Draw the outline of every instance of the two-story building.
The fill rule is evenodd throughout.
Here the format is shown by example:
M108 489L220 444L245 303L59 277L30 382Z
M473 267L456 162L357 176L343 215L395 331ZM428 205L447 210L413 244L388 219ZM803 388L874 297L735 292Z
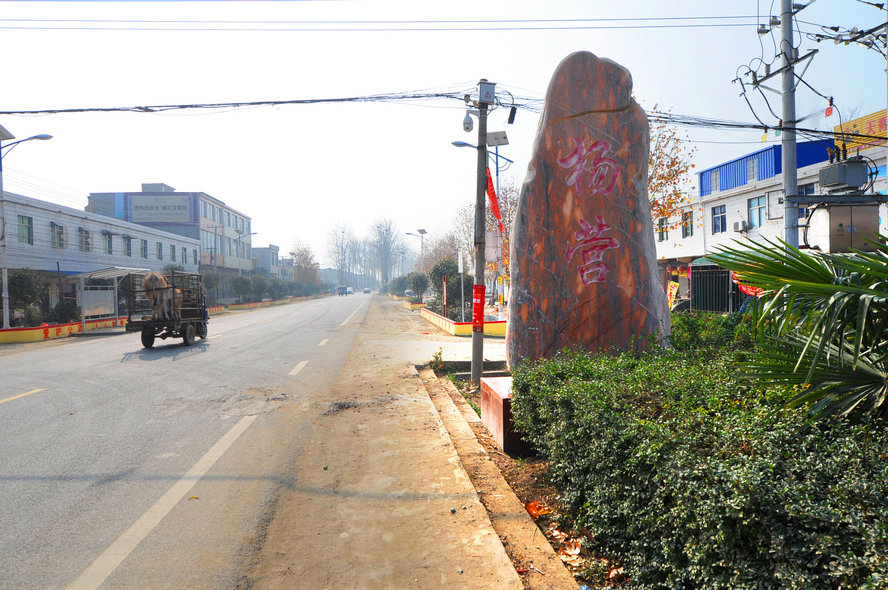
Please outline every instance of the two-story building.
M687 204L676 218L653 220L659 266L664 275L664 284L678 283L678 299L689 299L691 309L736 310L742 298L729 273L710 264L705 257L721 246L738 246L736 240L750 239L756 241L785 238L784 219L785 197L783 189L782 150L781 145L773 145L702 171L697 174L698 190L692 203ZM884 205L843 205L839 203L824 205L810 203L799 206L798 236L800 249L809 248L825 252L837 252L866 246L864 239L872 237L875 232L888 233L888 216ZM798 196L826 195L828 188L819 186L819 173L829 162L833 144L822 140L797 143ZM885 172L886 150L884 144L861 145L848 142L848 156L860 153L870 164L870 169L878 174L874 182L863 188L870 193L885 193ZM881 134L885 134L885 110L868 117L881 117ZM853 121L842 128L849 129Z
M169 232L4 191L3 206L7 230L7 265L9 269L31 269L39 272L49 285L48 306L53 307L63 296L70 299L77 298L77 282L68 278L73 275L114 267L160 270L171 264L181 266L188 272L198 272L199 262L198 240Z

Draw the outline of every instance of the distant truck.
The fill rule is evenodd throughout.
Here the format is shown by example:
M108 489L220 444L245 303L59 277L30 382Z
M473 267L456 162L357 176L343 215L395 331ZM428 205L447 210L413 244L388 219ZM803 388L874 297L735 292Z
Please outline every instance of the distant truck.
M157 338L182 337L184 346L191 346L195 341L195 336L205 340L208 334L208 315L206 303L206 291L199 274L174 271L166 275L158 272L142 273L132 273L126 276L128 312L128 320L126 324L126 332L140 332L143 347L151 348Z

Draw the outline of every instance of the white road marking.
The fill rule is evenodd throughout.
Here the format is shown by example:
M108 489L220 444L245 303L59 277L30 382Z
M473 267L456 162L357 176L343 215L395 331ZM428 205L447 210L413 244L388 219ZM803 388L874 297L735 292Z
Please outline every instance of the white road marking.
M34 389L20 394L5 398L6 399L0 399L0 404L1 404L21 398L37 393L47 390L44 388L40 388L38 389Z
M321 347L325 346L329 341L329 339L325 338L320 342L318 346Z
M346 325L361 309L364 305L364 303L362 303L349 317L340 324L340 328Z
M288 375L293 376L297 375L308 363L308 361L301 361L297 366L288 373Z
M225 452L258 416L254 415L244 417L236 424L175 484L125 532L119 537L68 586L68 590L93 590L99 587L104 581L160 522L191 489L212 467Z

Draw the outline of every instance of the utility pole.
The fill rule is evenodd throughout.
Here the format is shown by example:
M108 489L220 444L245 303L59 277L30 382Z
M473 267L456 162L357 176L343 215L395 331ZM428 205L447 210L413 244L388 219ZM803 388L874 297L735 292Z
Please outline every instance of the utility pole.
M798 247L798 205L787 197L798 195L796 133L795 92L793 42L793 15L792 0L781 0L781 36L780 51L782 58L782 156L784 203L784 240L792 247Z
M475 223L474 231L475 269L473 296L473 313L477 313L475 300L480 290L481 306L481 330L478 329L477 318L473 318L471 377L471 382L479 386L483 371L483 306L486 298L484 294L486 257L485 252L486 208L487 166L487 116L488 106L494 103L495 95L495 83L491 83L482 78L479 83L478 120L477 173Z

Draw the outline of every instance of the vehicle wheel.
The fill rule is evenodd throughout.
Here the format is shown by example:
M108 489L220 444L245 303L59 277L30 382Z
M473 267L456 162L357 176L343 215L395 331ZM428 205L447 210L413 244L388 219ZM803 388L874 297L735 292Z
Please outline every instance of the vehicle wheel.
M208 327L206 323L202 323L198 325L196 335L202 339L206 339L208 335Z
M194 344L195 340L195 330L193 324L189 323L186 327L183 333L183 340L185 346L190 346Z
M155 333L151 330L143 330L141 333L141 342L145 348L151 348L155 341Z

